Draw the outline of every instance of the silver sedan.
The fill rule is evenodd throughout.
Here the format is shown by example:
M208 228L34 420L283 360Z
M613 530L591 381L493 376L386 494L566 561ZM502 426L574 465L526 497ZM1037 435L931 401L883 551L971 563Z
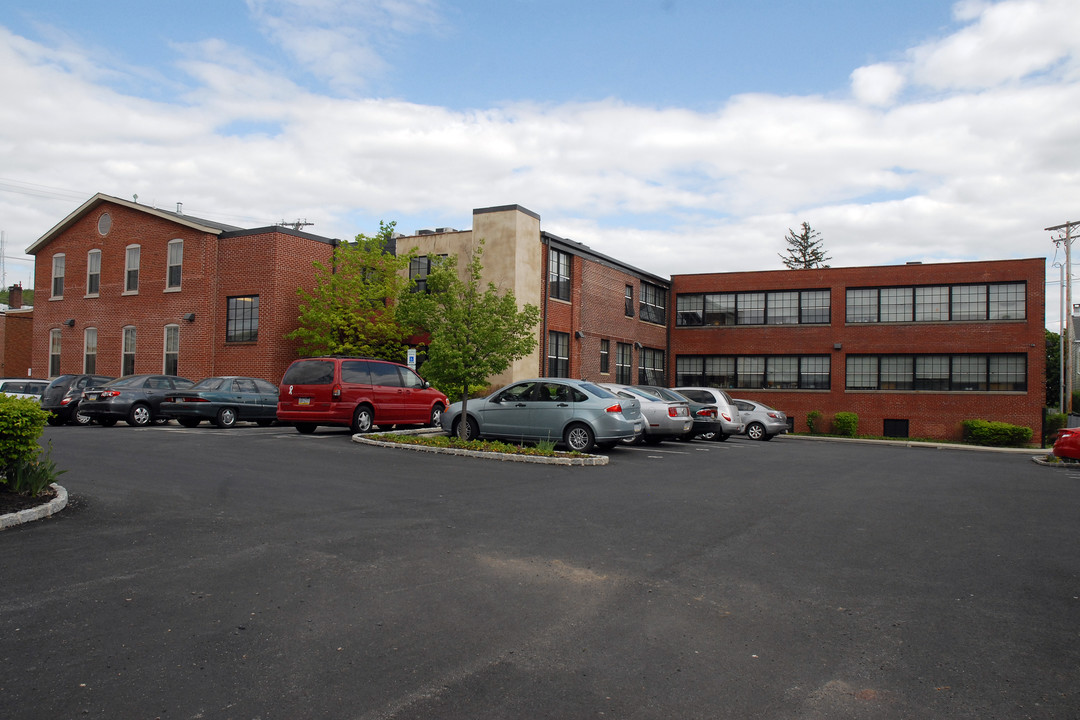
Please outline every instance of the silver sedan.
M490 437L533 442L547 440L562 441L571 451L588 452L595 446L608 450L623 440L632 440L642 433L644 424L640 409L641 403L633 398L623 398L593 383L563 378L539 378L516 382L484 398L470 399L465 406L466 438ZM452 403L443 413L440 422L442 429L454 435L458 434L462 417L462 402Z
M641 404L641 412L646 421L642 438L646 443L655 444L665 439L675 439L684 436L691 431L693 424L688 402L663 399L632 386L607 383L602 383L601 386L625 398L637 398Z

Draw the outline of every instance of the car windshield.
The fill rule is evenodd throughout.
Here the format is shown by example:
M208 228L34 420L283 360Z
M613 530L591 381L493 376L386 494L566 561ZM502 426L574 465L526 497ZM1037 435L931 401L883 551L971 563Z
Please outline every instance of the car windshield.
M194 384L191 388L193 390L217 390L224 383L224 378L216 377L206 378Z
M655 391L662 397L670 401L685 402L689 401L687 397L667 388L659 388L655 388Z

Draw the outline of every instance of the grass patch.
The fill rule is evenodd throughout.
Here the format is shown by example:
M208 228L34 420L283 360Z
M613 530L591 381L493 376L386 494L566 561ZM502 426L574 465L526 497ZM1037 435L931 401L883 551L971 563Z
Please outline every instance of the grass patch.
M542 441L536 445L516 444L493 440L476 440L464 441L455 436L439 435L411 435L382 433L364 436L370 439L386 442L410 445L421 445L433 447L461 449L482 452L548 457L574 457L581 458L589 456L579 452L560 452L554 450L554 443L550 441Z

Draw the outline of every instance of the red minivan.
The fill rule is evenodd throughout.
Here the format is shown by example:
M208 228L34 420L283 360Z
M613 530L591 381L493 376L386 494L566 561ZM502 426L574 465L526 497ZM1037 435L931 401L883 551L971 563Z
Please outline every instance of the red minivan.
M318 357L295 360L286 371L279 387L277 418L279 422L291 422L301 434L313 433L318 425L347 426L355 433L369 432L374 425L386 426L402 424L439 426L442 413L447 405L447 396L434 388L408 367L397 363L377 359L349 357Z

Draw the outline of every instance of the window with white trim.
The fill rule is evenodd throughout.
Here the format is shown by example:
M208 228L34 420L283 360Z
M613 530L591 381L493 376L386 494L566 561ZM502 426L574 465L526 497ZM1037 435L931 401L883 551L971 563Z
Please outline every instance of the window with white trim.
M168 375L178 375L179 342L179 325L172 324L164 326L164 343L163 374Z
M125 278L124 293L137 293L139 288L139 278L141 249L139 245L131 245L126 248L125 257Z
M52 256L52 276L51 297L55 299L63 297L64 293L65 264L65 256L62 252Z
M122 334L122 352L121 375L125 376L134 374L136 345L136 328L131 326L123 327Z
M83 372L86 374L92 374L96 373L97 339L97 329L91 327L84 329L84 355Z
M182 280L183 251L184 243L183 239L174 239L169 241L167 252L167 268L166 289L180 289Z
M101 249L95 249L88 252L87 257L87 269L86 292L86 296L98 296L100 291L101 253Z
M57 377L60 373L61 350L62 340L62 331L58 328L50 330L49 353L49 377Z

